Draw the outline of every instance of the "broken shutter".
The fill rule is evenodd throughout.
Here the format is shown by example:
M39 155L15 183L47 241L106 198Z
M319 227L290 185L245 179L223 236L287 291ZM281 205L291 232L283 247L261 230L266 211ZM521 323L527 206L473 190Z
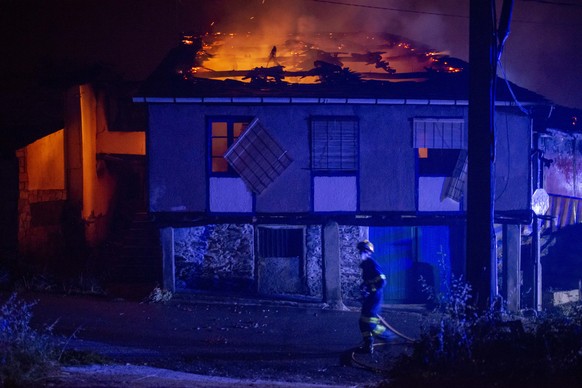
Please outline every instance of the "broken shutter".
M468 154L466 150L461 150L452 176L447 178L445 181L441 197L441 201L445 198L449 198L457 202L461 201L464 185L466 180L468 164Z
M259 122L256 117L249 125L245 131L231 147L227 151L224 155L224 157L233 169L238 173L249 188L254 192L258 194L262 192L288 167L292 160L286 151L277 143L263 126Z

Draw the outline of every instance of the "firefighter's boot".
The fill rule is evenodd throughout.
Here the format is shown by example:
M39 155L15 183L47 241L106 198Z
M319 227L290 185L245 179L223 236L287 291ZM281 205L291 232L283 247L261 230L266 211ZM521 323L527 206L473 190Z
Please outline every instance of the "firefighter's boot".
M364 352L372 354L374 350L373 348L374 342L374 338L371 336L365 338L363 348Z

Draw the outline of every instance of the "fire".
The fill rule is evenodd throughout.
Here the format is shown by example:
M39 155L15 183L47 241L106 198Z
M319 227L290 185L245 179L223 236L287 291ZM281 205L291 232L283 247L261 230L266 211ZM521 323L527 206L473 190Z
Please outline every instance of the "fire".
M406 74L415 74L433 72L458 73L463 71L465 64L440 52L404 40L398 36L387 34L337 33L272 36L215 32L196 37L185 35L182 40L183 45L199 45L193 67L176 70L185 77L208 78L223 80L228 79L250 82L260 79L265 82L277 82L310 83L320 82L322 72L330 72L352 74L362 79L406 79Z

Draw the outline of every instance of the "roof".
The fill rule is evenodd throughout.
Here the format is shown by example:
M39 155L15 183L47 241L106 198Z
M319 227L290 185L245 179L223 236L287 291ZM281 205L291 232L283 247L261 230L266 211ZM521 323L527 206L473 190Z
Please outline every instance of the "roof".
M273 66L258 66L240 70L227 70L226 65L215 59L220 55L230 58L236 55L229 52L208 53L207 44L202 40L189 40L172 49L153 73L142 85L138 93L139 97L179 98L212 97L293 97L407 99L438 100L469 100L469 64L459 59L439 54L425 48L421 51L395 45L396 36L390 35L390 47L380 46L384 51L367 51L359 46L357 52L350 51L345 45L341 46L347 52L325 52L319 48L314 55L311 48L302 53L299 59L288 54L281 59L273 54L279 46L273 46L270 56L256 58L254 64L265 63ZM543 96L498 78L496 83L498 101L514 102L513 94L520 103L549 103ZM398 65L415 71L401 72L385 59L394 58L401 63L404 56L409 59L411 66ZM214 64L221 68L217 70L207 67ZM315 82L305 83L305 78L311 78ZM233 67L239 59L231 59ZM301 47L313 47L303 43ZM308 59L315 59L310 65Z

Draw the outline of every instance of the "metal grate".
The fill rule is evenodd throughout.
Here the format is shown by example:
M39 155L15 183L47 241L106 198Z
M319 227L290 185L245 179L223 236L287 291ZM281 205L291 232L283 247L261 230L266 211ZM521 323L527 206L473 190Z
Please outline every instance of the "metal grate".
M258 241L259 255L262 257L302 257L303 253L303 229L295 228L279 228L259 227L259 237Z
M232 168L240 175L243 180L252 191L258 194L262 193L292 162L291 158L288 154L271 136L262 126L256 118L255 118L240 137L227 151L224 156Z

